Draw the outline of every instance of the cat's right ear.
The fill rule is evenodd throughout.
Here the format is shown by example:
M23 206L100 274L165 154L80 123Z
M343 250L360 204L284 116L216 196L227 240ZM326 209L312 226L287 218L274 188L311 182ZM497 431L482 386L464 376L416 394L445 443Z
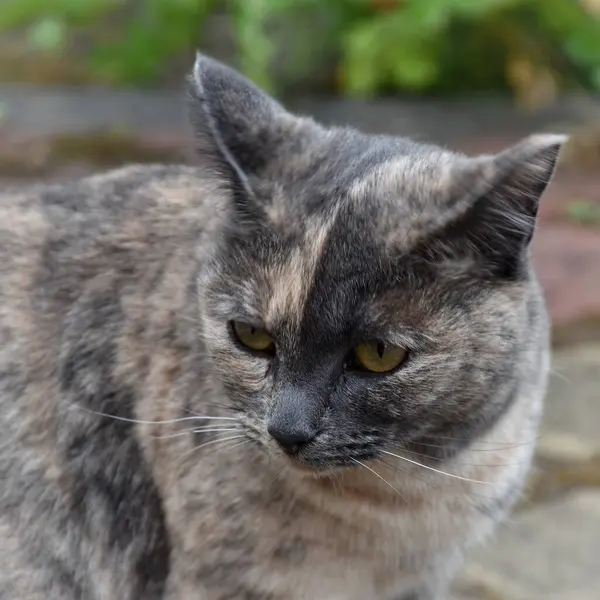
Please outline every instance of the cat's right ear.
M254 196L251 181L253 176L258 176L277 156L277 151L296 120L272 98L239 73L222 63L198 53L192 73L189 78L190 115L194 130L197 151L205 161L234 193L238 204L251 203Z
M452 199L449 222L425 244L433 258L470 256L487 273L503 279L512 279L521 273L534 233L541 198L554 174L562 147L567 139L565 135L545 134L534 134L498 154L458 160L453 172L449 195Z

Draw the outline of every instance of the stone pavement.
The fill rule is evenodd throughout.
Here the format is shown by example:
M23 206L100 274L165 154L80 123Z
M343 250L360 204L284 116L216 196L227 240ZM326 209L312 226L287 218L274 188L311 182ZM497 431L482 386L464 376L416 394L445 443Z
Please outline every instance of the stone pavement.
M591 344L562 349L555 353L553 373L535 465L526 496L508 523L500 529L494 540L482 551L475 552L456 587L456 600L600 600L600 344Z

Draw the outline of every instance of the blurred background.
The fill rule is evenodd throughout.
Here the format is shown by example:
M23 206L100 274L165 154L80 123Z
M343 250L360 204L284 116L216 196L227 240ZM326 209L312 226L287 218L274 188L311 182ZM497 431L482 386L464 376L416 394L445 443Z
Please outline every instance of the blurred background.
M555 355L547 414L538 446L536 469L512 525L503 530L497 542L471 560L456 590L457 598L485 600L600 600L600 185L600 0L0 0L0 186L63 180L126 163L193 161L184 103L184 80L197 48L238 68L289 106L325 122L351 124L368 131L407 135L471 153L495 151L529 133L547 131L570 133L557 176L543 202L533 253L548 300L553 326Z

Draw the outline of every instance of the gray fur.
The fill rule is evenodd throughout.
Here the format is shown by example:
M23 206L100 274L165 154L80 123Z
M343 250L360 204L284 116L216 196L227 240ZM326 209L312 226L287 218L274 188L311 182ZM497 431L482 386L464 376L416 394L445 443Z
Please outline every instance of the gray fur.
M528 257L539 200L551 177L563 138L536 135L496 156L471 158L398 138L365 135L350 129L326 129L308 119L291 115L238 74L200 55L190 79L190 108L202 167L133 166L62 186L49 186L0 198L0 218L0 598L35 600L398 600L441 600L467 549L483 540L507 514L519 492L529 465L547 379L548 329L543 299ZM383 339L409 348L406 364L386 376L356 371L349 354L353 345L364 339ZM276 341L276 357L248 353L231 336L231 319L266 327ZM266 431L273 421L291 429L311 426L318 435L292 456L285 454Z

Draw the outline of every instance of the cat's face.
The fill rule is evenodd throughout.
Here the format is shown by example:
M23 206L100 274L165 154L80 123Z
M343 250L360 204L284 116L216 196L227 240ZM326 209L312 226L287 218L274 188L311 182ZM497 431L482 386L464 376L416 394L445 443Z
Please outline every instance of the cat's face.
M196 125L201 150L214 166L216 174L233 192L214 251L199 279L204 338L212 370L249 435L274 455L316 470L352 465L429 440L429 452L451 453L493 424L508 409L519 373L520 350L540 312L528 261L528 247L533 231L539 197L550 179L562 139L556 136L536 136L495 157L468 158L395 138L372 137L346 130L328 130L292 116L235 73L205 58L197 61L192 86Z

